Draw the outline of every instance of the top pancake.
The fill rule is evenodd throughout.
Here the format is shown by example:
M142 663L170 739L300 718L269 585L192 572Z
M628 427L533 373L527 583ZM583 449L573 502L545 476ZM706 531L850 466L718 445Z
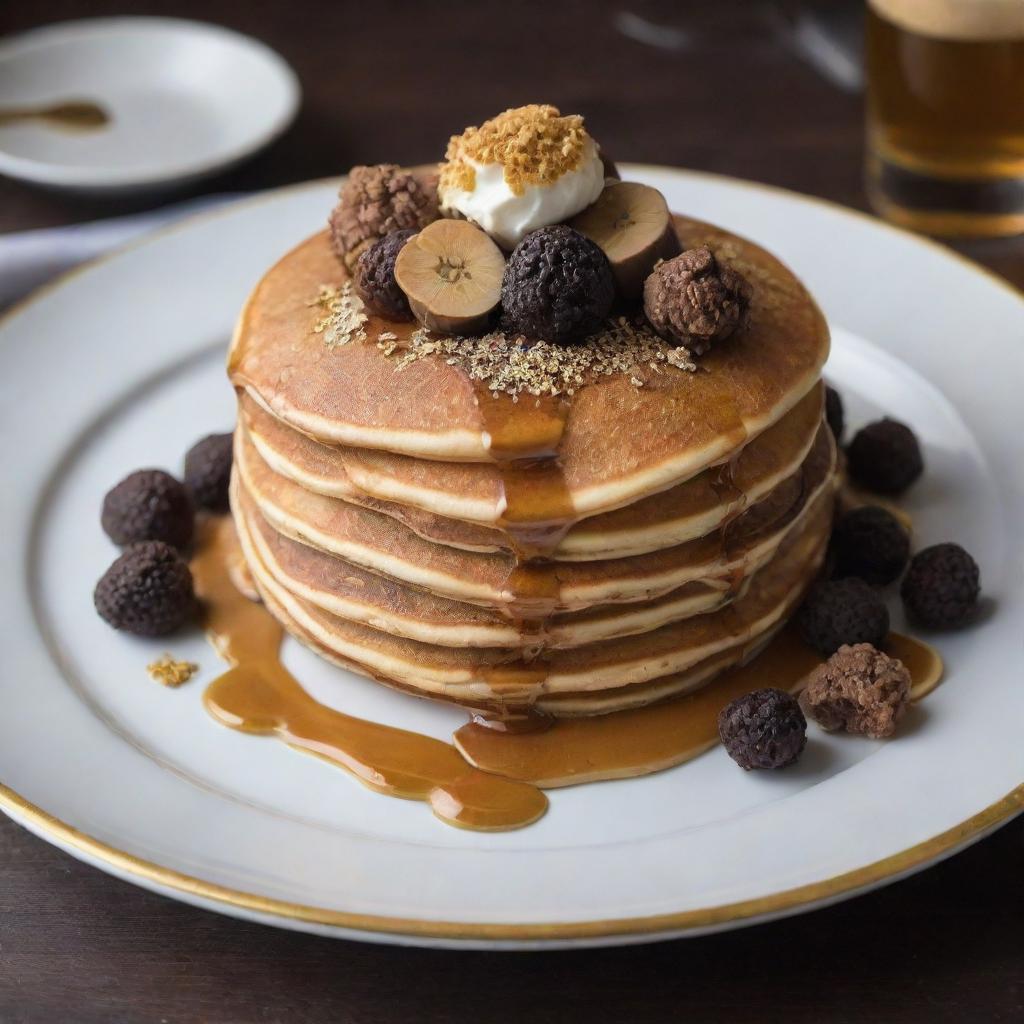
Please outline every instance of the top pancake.
M239 321L229 361L230 379L278 418L318 440L438 460L483 462L558 452L560 484L572 502L561 518L577 518L576 508L610 508L666 488L731 455L793 407L814 385L829 351L826 321L803 286L778 260L750 242L701 222L676 216L676 227L684 247L707 243L721 259L745 275L754 289L749 326L702 357L696 373L661 364L658 371L637 370L644 384L637 388L626 373L604 376L559 399L494 395L441 357L425 357L396 370L402 347L416 326L369 317L364 326L366 337L331 349L313 328L319 316L313 304L322 285L340 287L347 277L322 232L303 243L274 266L254 290ZM396 334L398 351L389 357L376 343L382 332Z

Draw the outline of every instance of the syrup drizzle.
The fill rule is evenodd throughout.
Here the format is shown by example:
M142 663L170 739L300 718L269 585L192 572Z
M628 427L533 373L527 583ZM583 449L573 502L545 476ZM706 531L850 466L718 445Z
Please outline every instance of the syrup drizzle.
M518 560L544 558L552 554L577 518L559 459L559 452L569 413L569 402L563 397L522 395L514 402L509 395L491 393L482 382L475 382L476 400L489 451L497 466L501 482L503 513L498 525L509 534Z
M468 765L453 746L429 737L352 717L320 704L307 694L279 658L283 629L267 610L239 593L231 579L232 560L238 557L238 543L230 517L210 523L201 549L191 563L197 590L206 608L206 630L215 648L233 667L211 683L203 697L208 711L219 721L232 728L259 735L274 735L289 745L341 766L371 790L428 803L435 815L447 824L475 830L506 830L524 826L544 815L548 800L538 789L482 772Z
M540 625L557 607L560 591L556 568L550 558L577 518L558 456L569 412L569 402L563 397L522 395L514 402L509 395L491 393L482 382L475 382L476 399L481 418L481 427L499 473L503 511L498 525L512 540L512 561L502 587L508 598L507 613L521 630ZM509 694L542 680L544 672L532 667L528 651L525 663L488 669L484 678L496 693ZM535 658L541 650L532 651Z
M507 614L520 626L531 620L543 620L555 612L560 597L560 583L552 556L570 529L580 521L559 457L571 407L567 397L519 395L515 402L509 395L491 393L483 382L474 382L482 432L501 479L503 514L497 524L512 540L513 559L504 582ZM729 546L729 526L746 508L746 494L735 484L736 465L749 434L734 402L720 395L715 396L716 420L721 420L719 436L725 439L730 456L719 466L711 485L727 506L726 516L715 535L719 553L724 556ZM703 415L701 407L686 410L687 417ZM743 580L730 580L737 589Z
M454 734L455 746L412 732L356 718L323 706L308 695L279 659L284 630L263 605L252 602L235 586L245 578L238 569L239 545L231 517L206 522L192 567L197 591L205 606L207 632L214 647L233 666L210 684L203 698L209 711L222 724L247 733L275 736L289 745L340 766L369 788L385 794L424 801L445 824L476 830L508 830L528 825L543 815L549 805L541 789L653 773L694 758L717 742L717 714L731 699L757 688L772 685L795 693L820 659L787 627L748 664L728 670L694 694L657 704L603 716L570 719L520 714L498 719L475 716ZM942 661L929 644L891 633L885 650L903 660L912 674L914 700L932 692L942 675ZM523 682L520 673L503 682L498 668L493 682L512 691Z
M456 732L453 741L468 761L485 771L545 788L650 774L689 761L718 743L718 713L733 699L760 688L773 687L795 693L801 690L808 674L823 660L801 641L794 626L786 626L751 662L728 670L698 692L669 701L602 716L554 719L546 730L521 731L511 737L476 717ZM903 661L912 677L911 698L916 701L935 690L944 670L940 656L928 643L893 632L887 639L884 650Z
M750 663L730 670L696 693L666 702L601 716L556 719L548 731L517 735L513 744L507 737L474 721L460 728L454 735L456 746L470 762L485 771L547 788L648 774L688 761L718 743L717 721L720 710L733 699L755 689L771 686L795 692L821 659L789 629L785 629Z

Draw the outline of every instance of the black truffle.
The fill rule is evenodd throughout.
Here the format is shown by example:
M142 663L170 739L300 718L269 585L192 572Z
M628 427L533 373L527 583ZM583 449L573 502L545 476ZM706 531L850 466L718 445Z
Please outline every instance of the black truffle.
M884 585L898 578L909 560L910 544L907 532L895 517L885 509L877 506L865 506L851 510L839 520L831 537L835 557L834 576L838 578L854 576L876 585Z
M133 472L107 493L104 499L100 524L114 543L122 546L148 540L159 540L178 548L185 548L192 539L194 524L194 509L192 500L183 484L162 470L148 469Z
M880 648L889 630L889 613L878 592L861 579L852 577L818 584L809 593L796 617L797 626L805 642L825 657L829 657L842 646L868 643Z
M826 384L825 395L825 417L837 444L841 442L845 427L845 415L843 402L840 393L833 387Z
M718 721L719 735L728 755L745 770L782 768L797 761L806 744L806 720L796 698L782 690L767 688L752 692L733 701L721 711Z
M980 592L980 571L974 559L964 548L954 543L942 543L922 550L912 559L901 586L901 594L909 619L922 626L938 629L954 628L963 624L972 616L976 608Z
M600 329L610 313L615 295L614 277L606 256L595 243L566 225L554 225L531 232L514 249L507 262L502 281L502 328L507 333L558 343L570 343Z
M906 490L923 472L923 458L918 440L908 426L890 418L885 418L867 425L856 434L847 449L848 470L852 479L862 487L880 494L897 495Z
M390 232L363 251L357 260L354 272L354 286L361 298L375 311L386 318L397 321L407 321L413 318L407 297L395 279L395 262L399 253L404 246L417 232L409 229Z
M184 469L185 484L197 506L212 512L227 512L229 505L228 495L233 457L233 435L229 433L209 435L197 442L186 454Z
M172 547L158 540L131 545L108 569L95 588L94 603L98 614L113 628L142 636L160 636L174 631L186 622L194 612L195 602L192 577L188 566Z

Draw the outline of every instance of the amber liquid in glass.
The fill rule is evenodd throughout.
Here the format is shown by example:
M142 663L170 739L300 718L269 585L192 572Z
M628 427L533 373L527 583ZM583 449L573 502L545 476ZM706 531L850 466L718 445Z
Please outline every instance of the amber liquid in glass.
M1024 0L868 0L866 51L868 86L867 188L871 202L881 214L899 224L939 236L996 236L1024 232Z

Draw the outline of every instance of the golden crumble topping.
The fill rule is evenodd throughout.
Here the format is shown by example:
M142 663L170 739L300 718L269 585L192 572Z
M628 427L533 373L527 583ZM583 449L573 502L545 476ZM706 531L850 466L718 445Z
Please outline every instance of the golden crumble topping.
M471 192L475 186L475 171L469 159L481 164L501 164L504 169L504 178L514 194L521 195L527 185L550 185L564 174L576 168L580 162L588 136L581 115L562 116L554 106L535 104L507 110L479 127L468 127L463 134L451 138L446 153L447 164L442 165L440 177L441 188L454 188Z
M433 356L461 369L471 379L482 381L493 395L507 394L517 401L520 396L573 395L578 388L599 377L620 374L627 375L634 387L644 387L646 374L663 372L666 366L693 373L697 368L686 347L667 344L644 322L621 317L607 322L603 329L579 343L569 346L543 341L527 342L523 339L497 332L480 337L452 337L433 334L425 328L418 329L408 338L407 348L400 349L392 342L377 341L385 355L396 354L396 372L421 359Z
M322 335L325 346L330 350L355 340L361 341L366 337L364 325L368 319L364 303L353 290L351 281L346 281L340 288L326 285L321 285L317 298L309 304L317 307L323 312L312 328L314 333Z
M199 665L191 662L177 660L169 653L164 653L161 657L147 666L147 671L151 678L165 686L175 688L190 680L199 669Z

